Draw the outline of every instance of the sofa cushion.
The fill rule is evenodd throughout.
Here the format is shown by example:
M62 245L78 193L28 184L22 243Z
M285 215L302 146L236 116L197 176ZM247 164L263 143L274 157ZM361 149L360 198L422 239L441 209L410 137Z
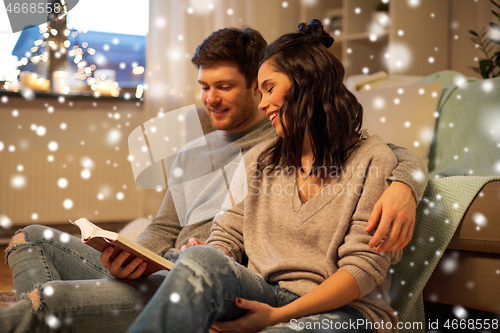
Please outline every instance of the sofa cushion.
M363 106L364 112L363 127L368 129L370 133L379 135L383 141L404 147L417 154L427 169L428 157L435 127L435 115L443 87L443 83L428 83L426 84L411 85L398 88L381 89L353 92Z
M346 80L345 86L351 91L361 91L377 89L392 88L397 88L413 84L416 81L422 78L421 76L395 75L387 75L387 72L382 71L372 74L362 74L349 76Z
M500 181L492 181L483 187L469 207L448 246L449 249L494 253L500 254L500 223L497 224L500 204Z
M415 83L434 82L442 82L445 86L438 108L439 115L436 125L436 130L429 157L429 171L436 175L444 176L461 175L487 176L500 175L500 77L492 79L482 80L475 78L467 78L458 72L450 71L444 71L433 74L418 81Z

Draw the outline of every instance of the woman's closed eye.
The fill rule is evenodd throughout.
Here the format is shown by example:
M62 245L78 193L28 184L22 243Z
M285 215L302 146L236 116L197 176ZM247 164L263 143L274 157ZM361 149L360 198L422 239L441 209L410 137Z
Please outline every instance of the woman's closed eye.
M274 87L273 85L272 87L267 90L268 93L271 93Z

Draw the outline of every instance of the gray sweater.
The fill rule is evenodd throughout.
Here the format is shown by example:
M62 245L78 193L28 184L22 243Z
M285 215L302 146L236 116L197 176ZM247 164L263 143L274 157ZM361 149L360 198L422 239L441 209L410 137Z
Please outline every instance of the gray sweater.
M387 274L389 267L399 261L402 251L378 254L367 246L373 234L364 231L375 203L389 185L392 171L398 163L390 148L376 136L371 136L361 144L349 158L340 175L302 206L298 193L295 174L288 175L277 170L267 174L258 170L257 163L259 155L271 142L264 142L248 152L233 179L230 191L245 193L245 199L235 207L226 201L224 206L227 210L215 216L211 234L207 241L212 245L219 245L227 249L238 262L245 253L248 257L248 268L269 282L278 282L281 287L301 296L311 291L338 270L345 270L354 277L359 287L360 297L348 305L359 310L372 322L389 321L396 327L397 319L390 305L389 292L391 276ZM242 185L246 185L245 192L237 191Z
M169 177L169 185L158 213L149 226L136 238L136 242L158 254L163 255L170 249L177 252L181 245L185 245L190 237L195 237L204 242L209 236L213 217L219 210L225 197L227 179L221 182L219 178L214 177L212 181L198 182L197 178L207 177L222 166L238 159L238 154L244 154L261 142L276 137L275 131L266 117L246 131L234 134L225 134L218 130L205 136L206 140L210 147L204 148L204 139L198 139L186 145L182 150L187 153L178 155L173 165L172 170L180 166L183 172L181 177ZM418 200L423 195L428 179L421 161L415 154L404 148L389 145L396 156L399 164L393 172L393 180L401 181L410 186ZM184 194L189 192L188 198L184 201L179 199L183 192L178 190L184 181L190 188ZM422 171L426 178L419 181L411 176L413 171ZM175 202L170 186L171 180L177 194ZM225 172L226 176L232 172Z

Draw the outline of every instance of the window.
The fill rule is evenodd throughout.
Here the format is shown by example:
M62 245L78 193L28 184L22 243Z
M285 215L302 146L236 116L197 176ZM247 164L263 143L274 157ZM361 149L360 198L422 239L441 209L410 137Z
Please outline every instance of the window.
M140 90L144 81L145 61L145 42L149 24L149 0L83 0L71 9L65 19L66 25L54 32L53 25L42 24L13 34L3 18L7 17L6 12L0 13L0 42L2 46L0 50L0 81L8 82L3 87L8 90L16 91L26 88L37 90L48 90L48 82L43 83L45 79L53 80L50 85L53 92L66 94L91 93L114 96L113 89L117 85L122 91L133 91ZM63 35L64 46L56 44L50 39ZM0 6L2 11L6 8Z

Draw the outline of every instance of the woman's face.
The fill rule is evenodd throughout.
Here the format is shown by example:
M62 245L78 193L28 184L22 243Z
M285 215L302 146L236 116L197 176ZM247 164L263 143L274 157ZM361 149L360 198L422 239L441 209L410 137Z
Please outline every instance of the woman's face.
M261 101L259 105L259 109L266 112L266 116L270 119L272 125L275 129L278 136L285 137L285 132L282 124L278 116L283 103L284 98L290 89L292 84L288 77L283 73L275 71L269 61L264 62L260 68L258 74L258 78L259 90L261 91L262 97Z

